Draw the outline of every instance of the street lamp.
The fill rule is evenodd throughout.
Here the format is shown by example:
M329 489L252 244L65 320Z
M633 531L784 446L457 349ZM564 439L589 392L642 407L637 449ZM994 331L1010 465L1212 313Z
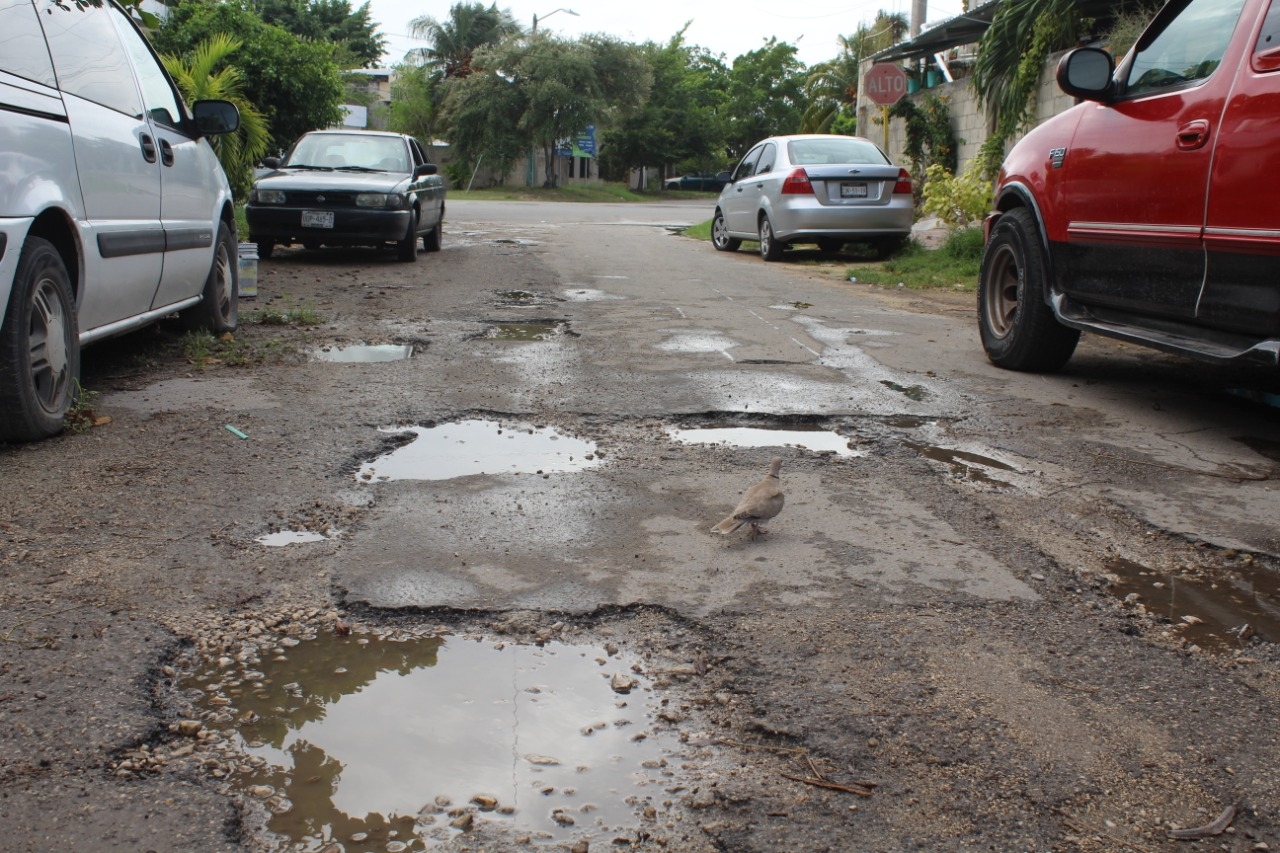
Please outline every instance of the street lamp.
M579 13L567 8L558 8L542 16L544 18L549 17L557 12L563 12L575 16L579 16ZM533 16L532 27L532 33L536 35L539 18L536 14Z

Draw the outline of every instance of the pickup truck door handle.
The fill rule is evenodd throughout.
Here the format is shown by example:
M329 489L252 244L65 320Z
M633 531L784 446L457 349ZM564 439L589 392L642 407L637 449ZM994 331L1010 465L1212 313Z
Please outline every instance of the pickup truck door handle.
M143 156L145 161L149 163L155 163L157 158L155 142L150 135L143 133L140 137L140 143Z
M1209 121L1202 119L1190 121L1177 129L1177 146L1179 150L1195 150L1204 146L1209 138Z
M160 144L161 160L164 166L173 166L174 162L174 152L170 143L166 139L161 139Z

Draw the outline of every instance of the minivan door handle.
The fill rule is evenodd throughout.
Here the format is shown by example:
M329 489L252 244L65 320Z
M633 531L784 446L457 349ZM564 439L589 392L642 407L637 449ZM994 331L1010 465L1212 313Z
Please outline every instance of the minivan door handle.
M166 139L160 139L160 154L163 165L168 166L173 166L174 162L174 153L171 145Z
M1202 119L1198 119L1187 123L1178 128L1177 135L1177 146L1179 150L1195 150L1204 146L1209 138L1209 121Z
M154 141L150 135L143 133L140 137L140 142L143 156L146 162L151 163L155 163L157 158L156 151L156 147Z

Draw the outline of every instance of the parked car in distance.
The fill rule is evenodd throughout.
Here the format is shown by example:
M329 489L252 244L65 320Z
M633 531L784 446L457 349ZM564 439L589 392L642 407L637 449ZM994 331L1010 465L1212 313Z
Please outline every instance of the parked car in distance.
M1280 149L1280 122L1274 106L1280 98L1280 4L1269 0L1174 0L1163 7L1117 67L1107 51L1085 46L1063 56L1056 73L1061 89L1084 101L1038 126L1008 152L996 185L994 212L985 221L987 239L978 290L978 318L983 346L993 364L1014 370L1051 371L1061 368L1073 354L1082 330L1216 362L1280 363L1280 175L1269 153Z
M713 175L686 175L667 179L664 183L664 188L668 190L707 191L719 192L729 181L731 173L726 171Z
M206 136L236 131L240 114L230 101L196 101L189 109L140 30L115 2L74 4L53 0L14 0L0 6L0 174L0 439L4 442L35 440L59 433L79 391L81 348L95 341L133 330L177 312L186 324L220 333L235 330L238 318L238 254L233 201L228 181Z
M259 258L271 258L275 246L299 243L308 248L327 246L394 246L401 261L416 261L419 241L428 252L441 249L446 189L436 165L430 161L423 146L413 137L397 133L357 130L323 130L303 134L282 158L266 158L263 163L271 170L254 181L246 206L251 242L257 243Z
M893 164L877 145L866 138L837 135L796 135L766 138L750 149L730 175L730 183L721 191L713 217L711 242L718 251L736 251L744 240L759 240L761 257L770 262L782 259L784 250L792 243L815 243L824 251L836 251L849 241L870 244L882 258L896 250L910 233L914 217L911 178L906 170Z

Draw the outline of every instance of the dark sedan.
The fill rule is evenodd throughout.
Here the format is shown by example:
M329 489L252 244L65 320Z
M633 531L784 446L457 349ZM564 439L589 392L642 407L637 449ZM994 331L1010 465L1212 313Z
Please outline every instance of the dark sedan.
M664 183L665 189L671 190L711 191L718 192L729 182L730 172L722 172L716 175L686 175L667 179Z
M309 249L324 246L395 246L400 261L416 261L419 240L427 251L440 250L445 206L445 187L436 165L430 162L422 145L413 137L396 133L350 130L308 132L297 140L283 159L267 158L263 163L271 170L255 181L246 207L251 242L257 243L260 258L270 258L276 245L301 244Z

